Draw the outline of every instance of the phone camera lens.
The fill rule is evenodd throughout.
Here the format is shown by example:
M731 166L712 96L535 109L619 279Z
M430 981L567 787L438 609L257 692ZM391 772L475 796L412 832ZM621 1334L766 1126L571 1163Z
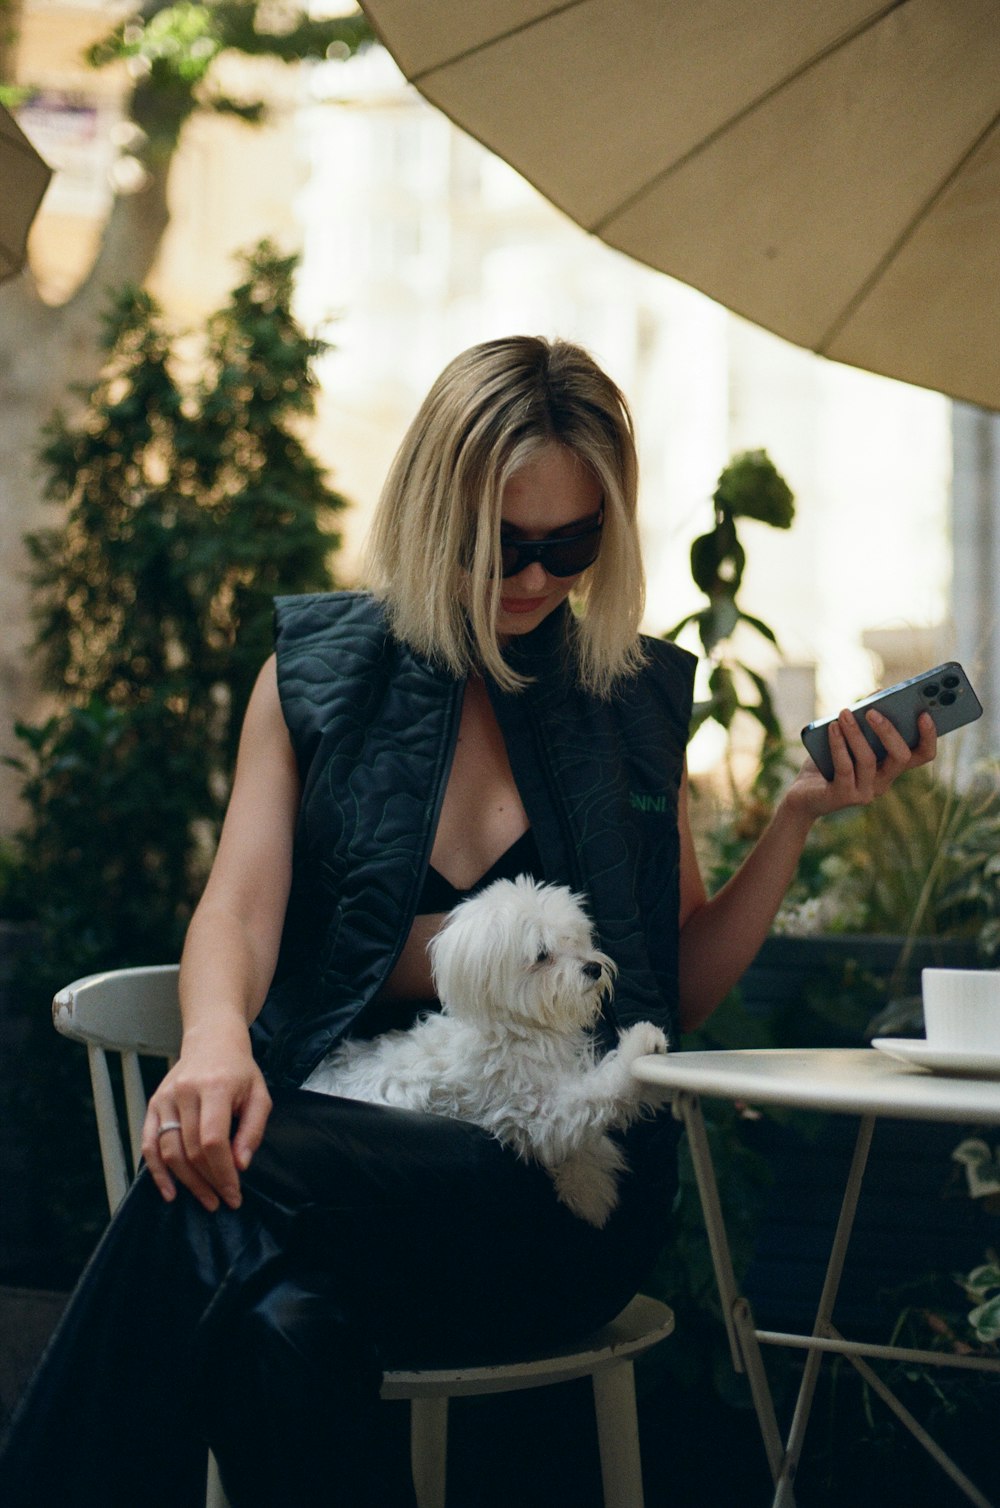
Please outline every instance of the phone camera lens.
M929 699L936 697L940 689L936 682L931 682L925 684L922 688L922 694Z
M952 705L956 699L956 694L952 691L944 691L940 697L940 704L945 706Z
M948 689L953 690L958 687L960 683L958 677L954 675L949 675L944 677L943 678L943 685Z

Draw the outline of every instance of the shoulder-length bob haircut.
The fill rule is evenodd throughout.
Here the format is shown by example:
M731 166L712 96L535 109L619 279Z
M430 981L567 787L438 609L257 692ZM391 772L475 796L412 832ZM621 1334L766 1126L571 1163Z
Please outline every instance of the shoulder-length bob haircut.
M636 519L637 465L633 425L624 395L586 352L573 344L530 337L510 337L479 344L454 359L433 385L406 434L387 477L368 542L366 573L375 593L385 602L394 632L414 648L461 676L482 668L508 691L525 683L505 662L495 626L501 591L500 562L501 505L505 483L541 448L554 442L564 446L592 471L602 489L604 521L599 555L582 576L573 594L578 623L573 637L580 684L605 697L619 677L634 674L644 659L637 631L644 604L644 580Z

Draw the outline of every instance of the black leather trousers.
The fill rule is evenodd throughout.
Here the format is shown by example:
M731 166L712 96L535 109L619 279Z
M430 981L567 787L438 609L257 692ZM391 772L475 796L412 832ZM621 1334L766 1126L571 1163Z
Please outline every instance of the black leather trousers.
M625 1138L630 1165L619 1207L602 1232L577 1219L556 1201L549 1177L477 1128L458 1121L296 1091L278 1092L263 1144L243 1180L243 1207L210 1214L183 1191L168 1205L145 1172L137 1179L88 1266L17 1415L0 1467L0 1502L7 1508L202 1508L206 1441L215 1451L233 1508L378 1508L414 1502L409 1483L387 1482L378 1394L382 1370L396 1364L503 1355L581 1335L614 1315L636 1291L665 1239L675 1185L673 1124L666 1116L638 1124Z

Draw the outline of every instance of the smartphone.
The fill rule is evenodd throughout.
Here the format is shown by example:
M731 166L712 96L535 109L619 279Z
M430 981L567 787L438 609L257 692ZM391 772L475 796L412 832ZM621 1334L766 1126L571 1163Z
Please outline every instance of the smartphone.
M951 661L876 693L852 705L850 709L857 715L860 728L879 760L885 757L886 750L863 714L871 708L883 713L902 735L912 749L919 743L918 716L924 710L930 712L939 735L951 731L977 720L982 714L983 708L962 666L957 662ZM835 778L829 743L829 727L835 718L828 718L808 724L802 731L801 737L807 751L827 780Z

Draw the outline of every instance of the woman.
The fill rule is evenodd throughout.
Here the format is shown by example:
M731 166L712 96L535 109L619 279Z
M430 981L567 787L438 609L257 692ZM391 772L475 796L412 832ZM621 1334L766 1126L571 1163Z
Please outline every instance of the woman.
M199 1438L213 1445L233 1507L389 1502L379 1443L379 1371L388 1361L523 1347L577 1335L612 1316L637 1289L665 1237L673 1186L674 1123L664 1115L630 1131L620 1207L599 1232L557 1204L548 1179L474 1126L316 1095L298 1087L339 1037L404 1026L434 1003L426 948L451 904L499 875L524 872L583 891L619 979L601 1029L606 1045L633 1019L654 1019L673 1042L709 1014L758 951L816 816L870 798L935 752L929 716L913 754L888 724L877 727L889 755L880 767L848 712L831 733L836 776L830 784L807 763L744 868L710 901L701 882L690 832L684 762L694 661L677 647L638 637L643 593L636 520L636 456L625 399L585 353L565 343L515 337L482 344L454 360L431 390L402 444L381 499L369 556L374 591L279 600L275 655L263 669L248 708L230 806L212 874L189 931L181 965L183 1051L151 1099L142 1146L147 1166L101 1245L23 1410L7 1461L4 1502L149 1503L175 1508L199 1501ZM58 1428L58 1461L44 1446Z

